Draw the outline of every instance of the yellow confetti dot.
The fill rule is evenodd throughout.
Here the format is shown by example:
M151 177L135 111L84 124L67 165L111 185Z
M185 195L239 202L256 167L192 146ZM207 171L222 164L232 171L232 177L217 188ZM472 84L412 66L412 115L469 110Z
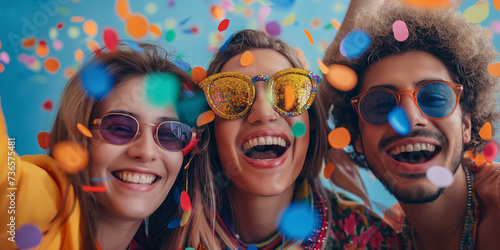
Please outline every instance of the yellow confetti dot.
M180 224L180 226L184 226L188 221L190 217L191 213L192 210L190 210L188 211L183 213Z
M324 173L323 171L325 179L329 179L330 177L333 173L335 169L335 165L332 163L328 163L324 168Z
M329 70L326 76L327 80L331 86L341 91L349 91L353 89L356 85L358 80L357 75L352 69L344 65L336 64L328 66Z
M84 126L83 124L79 123L77 124L77 128L84 136L92 138L93 136L89 129Z
M290 85L287 85L285 88L285 109L288 111L294 106L295 102L295 94L294 87Z
M84 54L82 50L81 49L77 49L75 52L74 56L76 61L79 62L81 62L84 56Z
M52 40L57 38L58 34L58 32L56 28L51 28L49 32L49 38L52 39Z
M328 136L328 140L330 144L333 148L340 149L344 148L350 144L351 138L349 131L345 128L341 127L337 128L336 128L330 132Z
M92 20L88 20L84 23L83 28L84 32L89 36L93 37L97 35L98 31L98 27L96 22Z
M159 37L161 37L161 32L159 28L155 25L154 24L150 24L149 28L149 32L150 31Z
M490 122L486 122L481 129L480 128L479 134L482 139L487 140L491 139L492 135L492 131Z
M320 58L316 59L318 60L318 65L321 71L324 75L327 75L329 71L329 68L322 62Z
M295 14L293 13L291 14L284 19L282 20L281 25L282 26L286 26L292 24L295 20Z
M99 42L98 44L96 41L93 40L91 40L87 42L87 46L89 50L94 51L99 50L100 48Z
M312 37L309 31L305 29L304 28L304 33L305 33L309 41L313 46L314 44L314 42Z
M481 22L487 18L489 13L489 6L488 2L484 1L478 1L476 4L466 9L463 13L463 15L467 21L471 23L476 24Z
M80 30L77 27L73 26L68 28L68 36L73 39L74 39L78 38L80 34Z
M145 7L145 11L148 15L152 15L156 13L158 8L156 4L157 3L152 2L150 3L148 3Z
M497 77L500 77L500 63L498 62L496 63L490 63L487 68L488 71L490 75Z
M242 54L242 55L240 59L240 64L245 67L250 65L255 62L255 58L252 53L248 50Z
M86 149L82 146L74 142L67 141L63 141L56 144L53 148L53 155L54 159L60 163L59 165L66 173L73 174L78 172L86 167L88 162L88 153Z
M209 110L199 115L197 119L197 126L201 126L211 122L213 121L215 117L215 113L211 110Z

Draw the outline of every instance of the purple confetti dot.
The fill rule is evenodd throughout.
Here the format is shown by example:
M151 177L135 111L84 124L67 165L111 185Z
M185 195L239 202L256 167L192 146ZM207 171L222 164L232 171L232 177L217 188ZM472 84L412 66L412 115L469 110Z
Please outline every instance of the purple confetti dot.
M266 32L271 36L279 36L281 33L281 25L276 21L272 21L268 23L267 23L265 27L266 28Z
M41 231L36 225L32 224L26 224L22 226L16 231L16 233L15 242L18 247L22 249L27 249L36 247L41 243L42 237L42 233Z

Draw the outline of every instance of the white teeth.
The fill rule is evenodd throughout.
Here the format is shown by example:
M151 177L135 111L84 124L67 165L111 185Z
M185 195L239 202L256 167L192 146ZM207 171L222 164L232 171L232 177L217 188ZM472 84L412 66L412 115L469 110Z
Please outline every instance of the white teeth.
M263 137L257 137L247 140L249 141L244 142L242 146L242 150L247 150L251 148L256 146L273 145L278 145L284 147L286 147L287 143L286 142L283 138L279 137L267 136Z
M435 146L428 143L414 143L416 144L412 144L402 145L390 150L390 154L395 155L397 155L401 153L402 152L407 152L426 151L432 152L435 150Z
M145 184L149 185L153 183L156 179L156 176L149 174L142 174L134 172L128 171L120 171L115 174L121 181L137 184Z

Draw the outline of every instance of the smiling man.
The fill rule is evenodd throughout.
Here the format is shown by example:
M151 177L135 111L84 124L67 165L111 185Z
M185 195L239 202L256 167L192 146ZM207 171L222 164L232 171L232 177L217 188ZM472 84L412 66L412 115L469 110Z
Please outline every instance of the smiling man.
M413 9L393 3L370 13L364 11L358 15L353 28L365 31L371 38L371 44L360 57L350 60L339 54L340 39L331 44L325 55L324 61L325 65L342 64L351 67L358 74L358 83L352 91L340 92L327 84L320 84L319 96L328 106L333 105L331 115L337 127L345 127L350 131L352 138L350 156L358 165L368 167L384 185L399 201L406 215L405 225L401 235L409 249L492 249L500 245L498 234L500 227L500 163L477 165L472 160L464 158L464 152L469 151L476 155L482 153L487 142L477 134L485 122L491 122L494 131L499 115L497 107L499 80L488 74L487 66L495 60L497 52L479 27L468 22L452 9L431 10ZM388 122L388 113L398 105L404 110L409 121L410 131L407 135L399 135ZM454 175L453 183L446 187L438 187L426 177L427 170L434 166L442 166ZM409 35L405 41L395 40L392 24L398 20L405 22Z

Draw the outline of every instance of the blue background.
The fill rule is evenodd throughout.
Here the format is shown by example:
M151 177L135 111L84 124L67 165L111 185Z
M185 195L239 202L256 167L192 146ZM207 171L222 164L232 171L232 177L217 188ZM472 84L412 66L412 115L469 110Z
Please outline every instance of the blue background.
M118 32L120 39L132 39L125 30L125 21L119 18L115 10L116 1L78 0L20 0L14 1L0 0L0 53L5 52L10 56L10 63L1 62L6 68L0 75L0 97L10 136L16 138L16 149L20 155L45 153L38 145L36 137L40 131L50 131L58 107L59 97L67 80L64 76L64 70L78 66L74 56L75 50L81 49L87 57L91 52L87 45L88 40L94 40L103 46L102 32L104 28L111 27ZM269 21L281 21L292 13L295 13L295 23L282 27L280 38L303 52L309 64L308 69L320 74L316 58L322 58L325 50L338 31L329 23L332 19L341 23L349 4L349 0L266 0L275 3L271 6L271 14L264 20L258 20L259 10L263 5L255 0L250 4L241 0L151 0L145 1L129 0L131 13L141 13L149 22L159 27L162 33L161 38L149 32L142 41L157 44L177 54L180 59L193 66L201 66L206 68L214 52L232 33L245 28L262 29ZM369 173L363 170L362 174L372 199L386 206L392 205L394 200L381 186L378 182L369 177ZM45 58L56 57L60 62L61 68L54 74L47 73L43 67L31 69L21 62L18 57L23 54L32 57L42 65ZM26 36L30 36L46 40L50 50L49 55L44 58L37 56L34 48L24 50L20 45L20 39ZM500 47L499 30L492 25L500 20L500 12L494 8L491 1L487 1L489 5L489 17L480 23L491 32L492 40L496 47ZM221 6L225 3L232 3L234 9L226 8L224 17L230 20L228 29L220 33L217 29L221 19L215 20L211 14L211 7L215 5ZM88 37L83 30L83 22L70 22L71 16L81 16L86 20L94 20L98 26L97 37ZM478 1L466 0L461 3L460 12L473 5ZM44 110L41 105L48 100L54 102L54 108L50 111ZM304 33L304 28L310 32L314 40L313 46ZM56 50L52 45L58 39L63 45L61 50ZM173 40L167 42L167 30L175 35ZM64 26L59 30L55 27L62 22ZM77 34L70 35L70 30Z

